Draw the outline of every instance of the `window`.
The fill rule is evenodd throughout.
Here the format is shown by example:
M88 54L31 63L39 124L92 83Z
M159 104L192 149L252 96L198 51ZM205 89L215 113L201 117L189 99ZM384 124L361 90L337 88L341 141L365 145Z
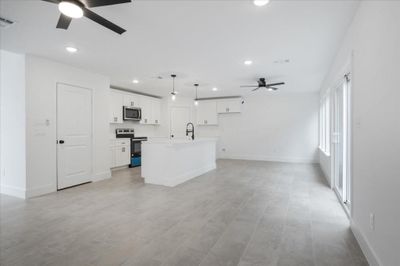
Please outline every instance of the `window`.
M328 93L323 97L321 101L320 108L320 127L319 146L322 151L328 155L329 155L330 151L330 104L329 93Z

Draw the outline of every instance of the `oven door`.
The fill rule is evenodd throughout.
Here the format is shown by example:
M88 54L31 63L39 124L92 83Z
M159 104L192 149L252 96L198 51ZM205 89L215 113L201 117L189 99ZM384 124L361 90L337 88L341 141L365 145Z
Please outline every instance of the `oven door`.
M131 155L132 157L137 156L141 156L141 140L131 140Z
M130 120L137 121L141 120L141 109L139 108L130 107L124 106L123 109L123 120Z

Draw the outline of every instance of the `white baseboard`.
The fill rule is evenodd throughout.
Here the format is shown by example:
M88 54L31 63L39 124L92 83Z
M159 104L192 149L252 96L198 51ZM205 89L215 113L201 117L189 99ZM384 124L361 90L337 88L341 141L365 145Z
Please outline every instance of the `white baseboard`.
M47 194L54 192L58 191L57 190L56 184L49 184L41 186L40 186L28 189L26 192L26 198L30 198L39 196Z
M351 219L351 229L360 246L360 247L364 254L370 266L381 266L383 265L380 261L374 250L372 248L367 239L357 225Z
M99 173L95 173L92 178L92 182L102 181L101 180L112 178L111 177L111 172L110 170L108 171L101 172Z
M18 198L25 199L26 197L26 190L18 187L11 186L5 185L1 185L0 188L0 193L3 194L10 196L16 197Z
M230 159L243 160L264 161L278 162L293 163L318 163L318 160L314 158L291 157L277 157L269 156L249 155L244 155L224 154L219 154L218 159Z

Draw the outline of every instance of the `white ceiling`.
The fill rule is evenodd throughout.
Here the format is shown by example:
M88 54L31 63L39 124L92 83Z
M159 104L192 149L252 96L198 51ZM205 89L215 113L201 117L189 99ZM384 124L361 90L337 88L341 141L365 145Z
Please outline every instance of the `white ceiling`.
M242 95L249 93L250 89L238 88L242 84L253 84L258 77L266 77L274 81L284 81L288 84L282 87L277 93L318 91L324 77L358 5L357 1L288 1L276 0L263 7L256 7L249 0L237 1L136 1L132 3L91 9L127 30L127 32L120 36L85 18L73 20L68 31L55 28L59 14L57 5L37 0L1 0L0 15L16 21L16 24L6 29L1 29L1 48L8 50L32 54L41 56L110 76L113 85L162 96L168 95L171 89L172 82L169 76L172 72L177 73L177 90L184 95L194 96L193 82L200 82L199 97ZM76 54L68 54L65 50L65 45L75 45L80 51ZM275 64L274 60L291 59L289 64ZM247 59L253 60L253 65L247 67L242 63ZM134 78L140 79L140 84L131 84ZM210 90L214 86L219 88L218 93ZM159 75L164 76L163 80L155 79Z

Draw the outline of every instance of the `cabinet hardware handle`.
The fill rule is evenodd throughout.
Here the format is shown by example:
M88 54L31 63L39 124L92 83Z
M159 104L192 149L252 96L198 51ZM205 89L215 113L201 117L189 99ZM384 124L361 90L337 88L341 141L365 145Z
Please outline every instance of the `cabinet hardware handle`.
M131 105L132 106L134 106L134 102L132 100Z
M64 140L59 140L59 144L64 144Z
M117 117L114 117L114 122L117 122Z
M125 152L125 147L123 147L122 150L122 152Z

